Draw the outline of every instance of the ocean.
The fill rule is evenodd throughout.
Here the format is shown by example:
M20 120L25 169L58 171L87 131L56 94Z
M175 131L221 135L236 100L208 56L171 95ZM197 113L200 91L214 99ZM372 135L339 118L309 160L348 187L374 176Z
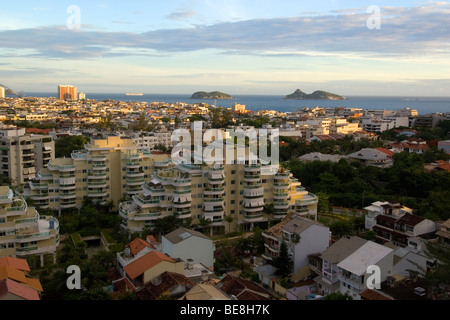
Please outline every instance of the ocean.
M284 100L283 96L265 95L238 95L229 100L191 99L191 95L177 94L145 94L142 96L127 96L126 94L108 93L86 93L86 99L104 100L109 99L120 101L159 102L176 103L174 102L195 103L204 102L210 104L215 104L221 107L231 107L235 102L246 106L246 109L253 111L264 110L274 110L282 112L292 112L304 107L343 107L382 110L382 109L393 110L408 108L417 110L420 115L435 113L441 113L450 112L450 97L377 97L349 96L347 100ZM55 97L56 93L34 93L24 93L24 97Z

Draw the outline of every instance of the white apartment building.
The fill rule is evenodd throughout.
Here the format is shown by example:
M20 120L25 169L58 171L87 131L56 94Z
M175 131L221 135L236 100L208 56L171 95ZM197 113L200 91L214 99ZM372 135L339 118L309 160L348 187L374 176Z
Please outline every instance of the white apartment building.
M172 131L164 130L166 131L151 132L140 134L134 132L133 139L134 143L140 148L148 150L154 149L158 144L163 145L167 148L173 147L173 143L171 139L172 135Z
M40 256L41 267L44 263L44 255L49 254L53 255L53 260L56 261L56 249L59 244L59 221L53 217L41 216L35 208L27 206L25 199L21 197L15 197L12 190L6 186L0 186L0 257L10 256L20 258L24 258L28 256Z
M12 185L19 185L35 178L38 171L46 166L50 160L55 158L54 146L54 142L52 137L48 135L27 135L24 128L8 127L4 127L0 132L0 152L1 156L0 161L0 172L10 178Z

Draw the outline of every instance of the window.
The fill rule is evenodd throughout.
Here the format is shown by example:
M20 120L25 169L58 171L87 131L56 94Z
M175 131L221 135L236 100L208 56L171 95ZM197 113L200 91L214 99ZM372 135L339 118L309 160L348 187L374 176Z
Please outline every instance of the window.
M235 194L235 190L231 190L231 194Z
M230 203L231 204L235 204L235 200L231 200Z
M236 170L232 170L231 173L232 174L236 174Z

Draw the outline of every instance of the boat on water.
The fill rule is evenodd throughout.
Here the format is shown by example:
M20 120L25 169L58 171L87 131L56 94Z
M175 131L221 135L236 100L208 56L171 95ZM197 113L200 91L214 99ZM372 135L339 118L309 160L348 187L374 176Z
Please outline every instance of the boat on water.
M145 94L141 93L129 93L131 92L125 94L128 96L142 96Z

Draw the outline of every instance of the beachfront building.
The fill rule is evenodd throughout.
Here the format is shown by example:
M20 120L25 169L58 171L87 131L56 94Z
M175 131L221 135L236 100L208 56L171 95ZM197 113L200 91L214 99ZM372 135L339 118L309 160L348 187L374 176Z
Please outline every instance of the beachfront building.
M12 190L6 186L0 186L0 257L4 257L8 256L20 258L25 258L31 256L38 256L40 259L41 267L44 263L44 255L53 255L53 261L56 261L56 249L59 244L59 222L55 217L41 216L34 207L28 207L26 200L21 197L15 197Z
M111 202L116 206L121 198L128 198L141 192L143 183L149 180L155 168L161 168L169 165L168 156L140 150L131 139L124 137L110 136L106 138L92 138L90 142L86 144L84 150L73 151L70 158L59 158L51 160L45 169L40 170L37 178L29 183L29 191L25 194L32 199L37 206L57 210L61 210L81 207L85 198L92 200L92 202L105 205Z

